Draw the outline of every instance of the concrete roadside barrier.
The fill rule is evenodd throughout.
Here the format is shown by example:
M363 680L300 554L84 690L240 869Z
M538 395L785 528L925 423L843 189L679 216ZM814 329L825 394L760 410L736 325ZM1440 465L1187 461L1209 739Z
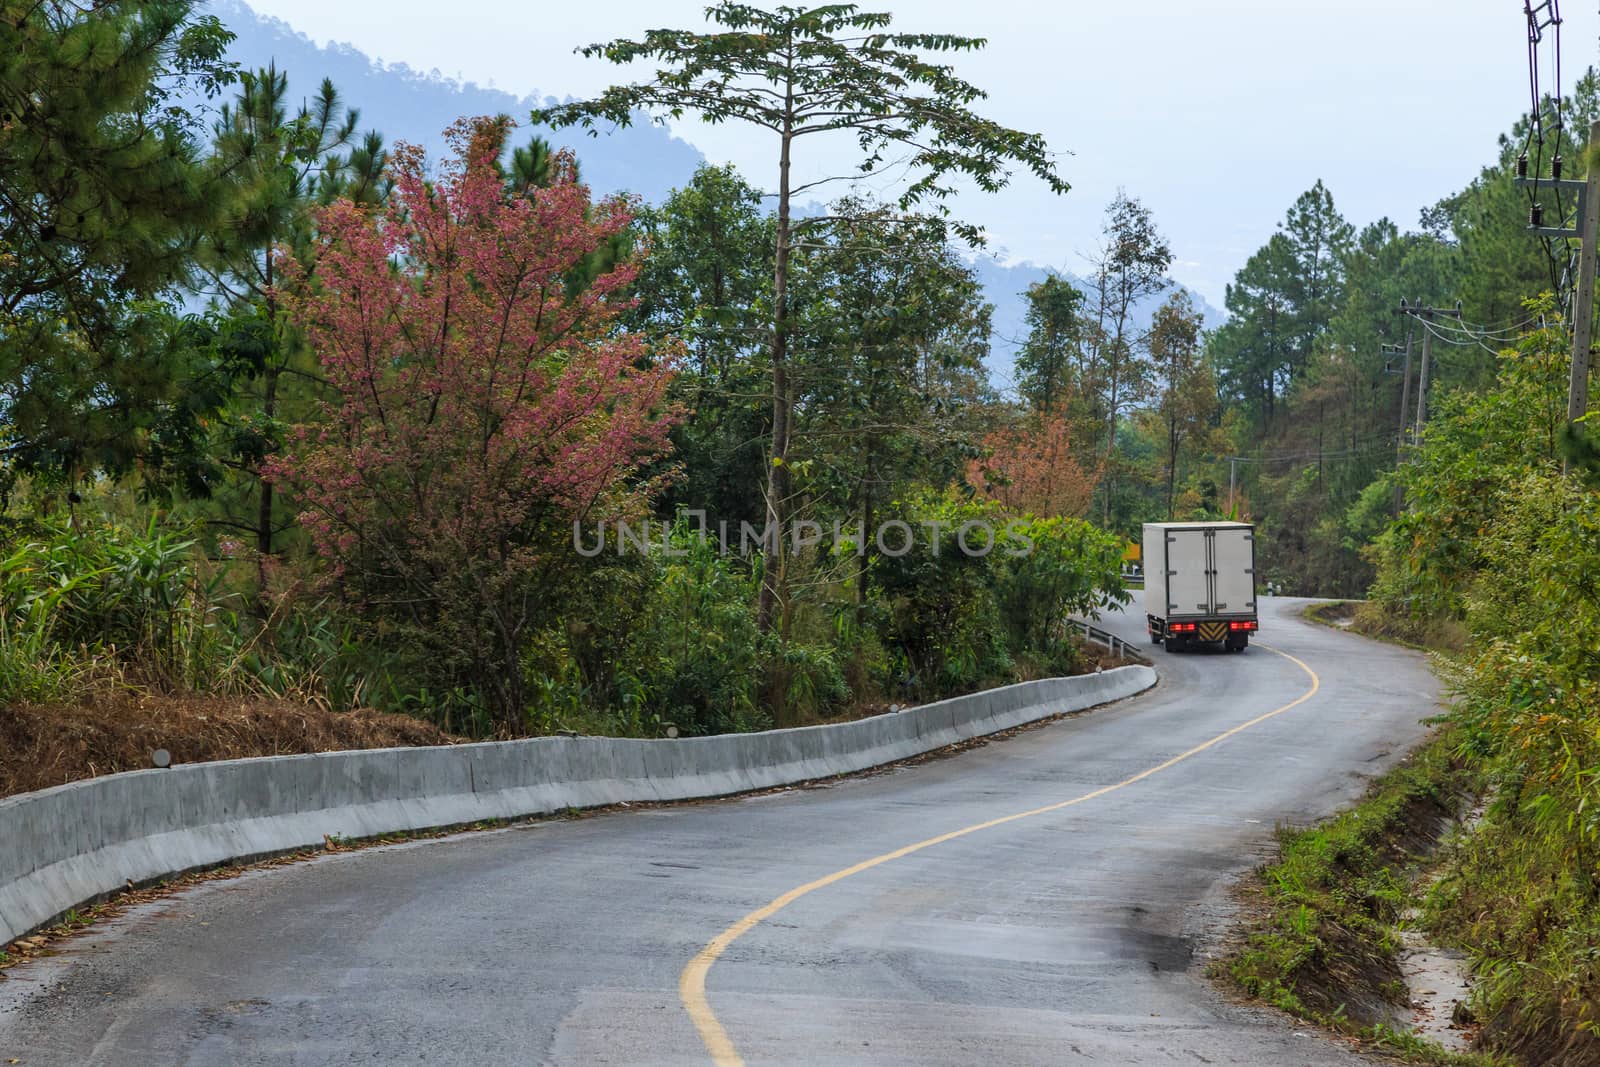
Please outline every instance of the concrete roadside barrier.
M0 946L78 907L123 888L183 872L320 845L327 835L353 839L619 803L714 797L813 780L872 768L1054 715L1126 698L1153 685L1157 677L1150 667L1130 666L1095 674L1023 683L847 723L744 734L670 740L558 737L452 746L349 751L192 764L105 776L0 800Z

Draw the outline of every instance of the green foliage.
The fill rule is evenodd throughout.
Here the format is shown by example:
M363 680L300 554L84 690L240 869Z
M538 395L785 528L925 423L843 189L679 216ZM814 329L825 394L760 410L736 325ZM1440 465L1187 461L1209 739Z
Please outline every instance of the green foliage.
M1476 1002L1494 1047L1523 1050L1531 1059L1558 1064L1588 1063L1600 1048L1600 801L1600 561L1600 498L1542 464L1506 474L1495 495L1493 515L1470 543L1474 570L1459 581L1459 596L1471 640L1454 673L1462 752L1491 771L1493 801L1476 832L1455 844L1430 901L1428 920L1439 933L1472 952L1479 977Z
M1320 180L1291 206L1277 232L1247 262L1227 289L1226 304L1232 317L1214 336L1214 353L1222 371L1224 386L1253 408L1257 418L1270 427L1280 402L1304 376L1318 344L1343 304L1347 263L1354 231L1335 208L1331 194Z
M998 600L1014 649L1043 656L1061 673L1076 665L1076 652L1066 624L1068 616L1096 617L1100 608L1131 601L1120 580L1124 544L1119 539L1079 519L1063 517L1027 518L1010 525L1012 536L1032 548L1025 554L1001 558L997 584Z
M9 633L29 642L40 638L59 649L119 650L136 655L164 673L179 669L184 658L178 616L185 610L193 578L190 551L194 542L158 529L153 522L142 532L112 526L84 532L60 525L46 525L39 537L11 546L0 564L0 614Z
M776 143L777 195L767 371L772 411L762 512L778 527L787 527L796 509L790 451L798 408L797 388L789 379L794 323L791 316L791 254L804 247L808 229L836 221L826 217L793 221L790 202L796 193L833 179L823 178L795 188L791 178L795 151L816 134L850 134L862 150L858 173L865 179L893 170L904 182L895 203L901 212L930 207L941 219L949 214L945 201L962 181L992 193L1006 186L1019 163L1059 194L1068 191L1041 136L999 125L971 109L986 94L929 55L978 51L984 40L954 35L893 32L890 14L843 5L767 10L743 3L721 2L704 11L715 32L655 29L638 40L619 39L585 48L583 54L623 65L642 61L660 64L646 82L611 87L594 100L569 102L533 111L532 122L560 127L577 125L592 130L600 120L628 126L641 111L678 118L690 112L711 123L738 122L770 134ZM764 632L785 623L791 569L780 541L763 568L757 617ZM983 243L980 227L952 221L953 230L969 244ZM892 259L888 245L877 252Z
M1037 413L1054 414L1076 387L1072 374L1074 358L1083 333L1083 294L1067 280L1052 273L1044 281L1030 285L1027 294L1028 308L1025 321L1029 331L1015 360L1018 391Z
M1200 340L1203 317L1196 311L1186 293L1175 293L1156 311L1147 340L1158 385L1156 416L1164 439L1163 458L1166 477L1166 520L1176 518L1178 472L1185 445L1192 451L1205 446L1219 409L1216 378L1211 365L1204 360Z
M85 4L47 0L0 5L0 424L0 480L21 469L70 481L100 471L121 476L149 463L148 436L179 397L188 356L175 306L178 287L190 271L190 237L217 217L219 191L205 182L186 112L165 103L173 93L191 90L211 96L232 77L221 55L232 36L188 0Z
M1372 594L1393 613L1424 618L1462 616L1465 585L1482 569L1481 538L1498 521L1508 481L1534 470L1551 470L1559 466L1559 433L1565 423L1568 347L1558 320L1549 325L1525 335L1517 347L1502 352L1496 385L1481 393L1459 392L1442 398L1422 449L1401 471L1408 510L1379 538L1375 550L1380 572Z
M690 736L770 727L775 706L797 717L822 715L849 697L833 649L759 633L752 610L756 579L738 560L721 556L715 537L703 541L688 523L677 524L666 547L654 542L650 555L607 559L589 575L583 597L594 609L535 636L527 663L535 692L529 714L535 730L580 729L634 736L659 736L669 725Z
M214 300L213 379L228 385L219 417L211 420L210 468L188 488L189 495L209 501L201 510L210 521L249 533L260 562L282 547L278 537L291 527L272 482L261 477L262 464L280 450L287 425L308 415L316 401L326 399L319 360L280 311L280 256L289 251L303 264L312 260L316 235L313 210L342 198L364 206L382 205L393 185L382 136L373 130L358 138L359 111L346 105L329 79L323 79L314 95L292 111L288 74L272 65L240 74L237 96L223 105L213 128L209 165L214 183L227 190L224 217L203 233L194 256ZM259 597L254 609L266 610ZM265 586L265 570L256 579Z
M1450 668L1456 699L1452 714L1459 754L1491 777L1493 800L1481 824L1448 850L1443 875L1429 898L1428 922L1440 935L1472 952L1479 980L1475 1002L1489 1045L1547 1063L1588 1063L1600 1046L1600 968L1600 734L1595 731L1600 700L1600 499L1581 476L1563 476L1559 461L1574 448L1566 429L1567 339L1547 302L1529 308L1550 317L1550 325L1530 331L1500 356L1497 379L1480 393L1459 392L1443 399L1414 460L1401 470L1408 510L1381 535L1373 552L1380 568L1373 593L1387 628L1408 633L1452 623L1466 635Z
M1149 352L1150 333L1136 326L1135 305L1165 291L1172 283L1167 275L1174 258L1169 242L1157 227L1151 210L1138 200L1120 191L1106 210L1103 234L1089 293L1089 309L1094 317L1094 327L1086 332L1080 390L1090 402L1090 413L1104 422L1104 457L1101 470L1104 501L1101 520L1106 527L1130 524L1127 513L1118 514L1117 488L1126 482L1125 472L1137 471L1142 464L1118 452L1119 436L1126 414L1137 409L1150 397L1155 375Z
M629 677L622 688L634 694L646 694L661 716L689 733L715 733L756 728L764 724L756 688L761 674L762 641L749 608L754 592L753 583L717 555L717 544L679 535L676 548L683 556L660 558L643 614L618 665Z
M989 192L1007 185L1012 163L1021 163L1058 193L1067 190L1041 137L1004 127L969 110L985 94L957 76L953 67L928 61L928 54L976 51L985 41L953 35L893 32L888 14L862 11L849 5L767 10L727 1L709 6L706 18L723 29L710 33L662 29L648 31L641 40L619 39L586 47L582 54L620 64L654 61L662 65L651 81L607 89L597 100L560 104L533 112L534 123L591 128L603 119L627 126L642 109L679 117L692 110L711 123L740 121L780 134L785 141L824 129L854 132L866 154L860 171L872 174L894 154L895 164L918 176L900 197L901 208L949 195L952 179L962 178ZM782 86L778 93L758 86Z
M673 190L659 207L643 206L634 224L647 251L633 288L639 300L638 321L681 340L688 351L691 372L710 390L742 360L754 358L766 345L763 311L770 300L774 219L761 208L761 193L730 166L701 165L684 187Z
M1120 580L1121 542L1076 518L1013 516L991 501L965 499L953 494L924 494L895 504L905 526L885 532L886 549L897 552L905 539L910 549L898 555L880 553L869 568L870 581L885 603L878 619L884 645L894 652L896 690L928 700L1015 679L1018 659L1026 657L1040 673L1066 673L1078 667L1076 645L1068 639L1066 620L1071 614L1094 616L1099 608L1130 599Z
M1353 228L1336 209L1331 193L1319 179L1312 188L1299 196L1286 215L1282 230L1288 239L1295 266L1286 293L1296 317L1296 351L1308 356L1345 300L1346 263L1354 233ZM1291 364L1291 377L1297 369Z
M794 482L820 511L849 514L870 529L885 503L912 485L944 485L958 478L966 459L975 453L988 393L983 360L988 353L990 309L971 270L948 241L945 227L935 220L902 217L869 201L846 199L833 204L831 221L814 229L805 248L797 253L793 287L797 345L791 376L799 402L794 431Z
M1586 416L1582 421L1562 426L1558 433L1558 445L1564 458L1574 470L1583 473L1593 483L1600 475L1600 436L1592 428L1594 421Z
M687 418L673 430L674 455L683 472L658 502L658 514L671 517L679 507L701 508L729 523L758 522L766 511L761 491L767 476L763 442L771 427L766 366L773 268L774 218L762 210L760 192L729 167L699 167L687 186L673 191L659 207L643 207L633 225L646 252L632 289L639 302L632 316L642 329L678 339L686 347L687 362L672 385L672 396L688 408Z
M1526 301L1561 286L1560 256L1527 232L1528 191L1514 185L1517 155L1528 145L1530 168L1547 175L1558 136L1570 167L1579 154L1588 117L1600 111L1600 79L1590 70L1561 105L1565 126L1559 135L1544 125L1545 144L1529 141L1534 127L1526 115L1502 138L1494 159L1462 190L1425 209L1412 230L1382 218L1354 233L1339 215L1328 190L1318 183L1291 207L1277 233L1245 263L1227 292L1231 318L1211 333L1206 346L1229 410L1222 420L1227 450L1241 456L1237 494L1262 527L1262 569L1288 591L1354 597L1371 584L1377 557L1361 553L1376 521L1378 498L1362 494L1405 459L1420 412L1436 419L1455 392L1494 390L1500 367L1495 352L1532 319ZM1416 588L1386 589L1384 597L1422 596L1411 625L1392 615L1384 629L1409 631L1414 637L1443 632L1430 602L1451 580L1443 574L1421 578ZM1428 324L1396 311L1404 305L1449 308L1460 305L1461 320L1441 316ZM1424 339L1432 341L1426 402L1417 396ZM1314 481L1304 473L1315 463Z
M896 664L895 688L906 695L930 700L1011 677L1014 663L1005 635L996 588L997 562L990 557L1007 550L999 546L984 557L961 551L955 539L964 525L972 522L994 531L1004 530L1005 517L995 504L930 494L901 504L896 508L911 533L910 550L895 557L883 552L872 561L870 580L885 602L883 622L886 643L895 651ZM898 552L906 529L895 527L885 532L885 547Z

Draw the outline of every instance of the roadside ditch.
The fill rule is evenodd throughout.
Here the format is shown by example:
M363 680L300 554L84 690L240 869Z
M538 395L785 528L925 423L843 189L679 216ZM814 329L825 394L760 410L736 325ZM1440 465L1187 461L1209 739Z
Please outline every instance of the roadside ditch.
M1471 824L1484 785L1481 775L1455 757L1453 732L1447 727L1373 784L1366 798L1352 808L1311 827L1278 829L1278 857L1251 874L1239 887L1244 923L1235 941L1212 966L1213 974L1250 997L1412 1061L1459 1065L1488 1065L1506 1062L1473 1050L1478 1034L1471 1007L1469 959L1459 948L1437 944L1426 930L1425 902L1443 842Z

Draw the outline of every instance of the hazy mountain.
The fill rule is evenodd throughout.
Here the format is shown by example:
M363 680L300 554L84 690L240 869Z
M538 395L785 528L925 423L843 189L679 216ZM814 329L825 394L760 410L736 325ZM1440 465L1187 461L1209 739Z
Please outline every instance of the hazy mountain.
M442 130L460 116L506 113L524 124L531 109L544 101L449 78L436 71L420 72L402 63L382 64L347 43L322 47L281 20L261 15L239 0L212 0L210 8L237 36L229 55L248 70L274 63L288 76L292 98L311 95L325 76L332 79L347 105L360 109L360 129L379 129L388 141L404 140L423 145L433 157L443 152ZM556 144L570 146L579 156L583 177L597 194L628 191L658 203L671 189L685 183L704 158L697 148L643 119L636 125L591 138L579 131L538 131ZM1015 353L1025 333L1026 289L1049 272L1030 263L1007 266L985 256L974 263L989 300L995 305L993 349L989 364L997 387L1010 388ZM1225 316L1190 291L1208 326L1219 324ZM1140 309L1143 323L1160 303L1158 298ZM534 132L525 126L516 133L519 143ZM1068 275L1081 290L1084 282Z
M360 129L378 129L389 142L404 140L424 146L432 158L443 151L442 131L460 116L506 114L522 124L515 137L520 144L535 131L526 125L530 110L544 101L445 77L437 71L423 73L402 63L381 64L347 43L321 47L283 21L258 14L239 0L215 0L208 6L237 37L228 56L249 70L274 62L288 76L292 99L311 96L323 77L331 78L346 104L360 109ZM591 138L579 130L537 131L556 144L571 146L579 156L583 178L597 194L628 190L658 202L670 189L686 182L703 158L699 150L661 128L643 120L633 126Z
M1027 333L1025 319L1027 308L1025 293L1030 285L1041 281L1052 271L1028 262L1006 265L990 257L980 256L972 263L988 299L995 307L992 322L992 348L989 364L994 383L1004 390L1014 385L1012 370L1016 354ZM1205 328L1217 327L1226 317L1226 313L1213 307L1195 290L1186 290L1198 311L1203 314ZM1172 290L1136 305L1136 321L1141 328L1147 325L1156 310L1170 295ZM1087 291L1089 282L1070 272L1058 272L1080 291Z

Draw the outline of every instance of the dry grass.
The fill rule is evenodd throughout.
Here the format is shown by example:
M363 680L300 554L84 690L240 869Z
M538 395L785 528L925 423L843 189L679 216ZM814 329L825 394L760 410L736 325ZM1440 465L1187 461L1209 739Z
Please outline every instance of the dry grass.
M1314 622L1422 651L1457 653L1465 652L1471 644L1463 623L1453 620L1416 620L1387 612L1378 602L1343 600L1310 605L1303 613L1304 617Z
M1353 616L1351 629L1366 636L1392 641L1427 651L1450 653L1462 653L1471 646L1470 637L1463 623L1457 620L1415 619L1386 612L1380 603L1368 601L1359 604Z
M164 695L132 691L109 694L81 704L21 705L0 708L0 796L40 789L90 777L151 767L151 752L162 747L170 752L174 763L184 763L337 750L448 744L461 740L413 717L365 710L330 712L314 705L288 701L191 695Z

